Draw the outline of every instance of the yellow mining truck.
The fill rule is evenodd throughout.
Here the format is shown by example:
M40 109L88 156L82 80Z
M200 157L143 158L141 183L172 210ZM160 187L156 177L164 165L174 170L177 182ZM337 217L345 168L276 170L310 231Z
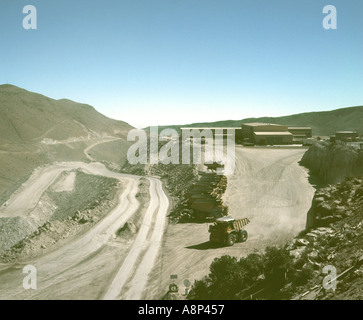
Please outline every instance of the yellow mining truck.
M216 219L214 225L209 225L210 238L210 242L214 243L218 243L227 246L233 246L235 242L246 242L248 235L247 231L243 229L250 221L248 218L245 218L236 220L230 216L225 216L220 218Z

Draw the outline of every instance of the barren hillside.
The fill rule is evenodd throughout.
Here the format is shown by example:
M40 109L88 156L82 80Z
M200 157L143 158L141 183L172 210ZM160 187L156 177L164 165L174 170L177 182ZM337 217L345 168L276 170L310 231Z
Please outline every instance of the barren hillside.
M117 135L123 138L132 127L127 123L110 119L104 116L98 112L91 106L74 102L66 99L56 100L10 85L0 85L0 144L13 143L33 142L40 141L45 138L56 140L64 140L73 137L86 136L93 133L96 134Z
M111 142L118 141L116 150L114 145L105 144L101 154L98 155L97 160L102 161L110 161L110 157L114 157L113 162L120 162L123 158L119 155L125 153L125 149L128 145L126 138L128 131L133 127L125 122L110 119L99 113L91 106L74 102L66 99L57 100L10 85L0 85L0 204L27 179L36 167L57 161L89 161L91 157L83 152L102 142Z

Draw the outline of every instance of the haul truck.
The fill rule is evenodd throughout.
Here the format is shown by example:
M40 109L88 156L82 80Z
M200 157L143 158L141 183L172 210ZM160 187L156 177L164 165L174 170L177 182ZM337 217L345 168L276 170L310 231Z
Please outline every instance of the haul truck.
M235 242L246 242L248 235L247 231L243 229L250 221L248 218L245 218L236 220L230 216L225 216L220 218L216 219L214 225L209 225L210 238L210 242L217 243L228 246L233 246Z

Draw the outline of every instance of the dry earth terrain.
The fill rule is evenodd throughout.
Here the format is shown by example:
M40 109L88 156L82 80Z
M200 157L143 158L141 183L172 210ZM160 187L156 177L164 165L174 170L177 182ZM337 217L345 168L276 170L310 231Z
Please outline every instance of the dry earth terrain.
M103 164L95 163L68 162L55 164L39 172L28 181L9 201L9 206L2 209L2 215L25 215L32 214L35 207L40 198L42 191L51 186L57 175L64 171L79 169L89 174L98 175L119 180L123 186L117 194L117 204L96 224L86 232L75 236L63 246L38 257L13 264L0 264L0 277L2 285L0 289L0 299L117 299L124 292L128 298L140 299L147 281L147 277L152 268L160 246L160 241L164 231L168 206L168 200L163 192L160 181L148 177L150 200L146 203L141 203L137 198L139 181L140 177L124 175L109 171ZM142 217L136 238L129 241L117 237L118 232L140 209ZM29 264L37 267L38 283L38 290L25 291L22 286L22 268ZM64 178L62 189L69 187L69 181ZM15 210L16 203L22 203L21 207ZM136 285L128 286L129 280ZM142 258L142 264L136 263ZM52 187L60 187L59 183Z
M208 224L201 224L187 223L168 226L164 240L160 258L155 268L149 289L145 297L150 299L162 297L166 292L171 281L169 276L177 275L179 279L174 282L184 289L184 280L188 280L192 283L207 274L211 263L215 257L219 257L226 254L238 257L245 256L255 250L262 250L268 245L283 245L287 240L291 239L304 229L306 221L306 214L310 207L315 190L309 183L307 170L298 164L306 149L300 148L252 148L236 147L236 168L234 174L228 177L228 184L224 199L230 210L230 214L236 218L248 217L252 222L245 228L249 233L249 238L246 243L239 243L231 247L212 248L209 243Z
M224 197L232 215L237 218L248 216L252 223L247 227L250 237L246 243L227 248L219 248L211 247L208 242L208 224L169 224L165 230L169 202L162 189L161 182L153 178L148 178L149 183L147 200L137 197L140 177L112 172L100 163L68 162L59 163L36 170L31 177L7 202L7 206L1 209L2 216L18 215L26 215L32 212L45 190L49 189L61 191L72 189L72 173L76 168L86 173L119 180L122 185L117 193L114 205L98 222L92 225L87 231L76 233L61 245L28 260L24 259L14 263L4 263L0 265L0 279L3 284L0 290L0 299L141 299L145 298L158 299L165 293L170 282L170 275L177 274L182 288L183 279L193 280L198 279L206 273L212 260L224 254L244 256L256 249L262 249L268 244L281 244L290 239L303 229L314 190L309 183L306 170L297 165L305 149L249 148L236 147L236 169L234 175L230 176L227 190ZM38 289L33 291L25 291L22 286L23 275L22 268L28 264L36 266L38 270ZM137 228L129 237L118 236L118 232L131 220L136 222ZM56 177L65 172L71 172L60 180ZM87 148L86 153L92 152L91 148ZM139 219L132 219L136 214Z
M124 162L128 146L125 135L132 127L125 123L106 118L89 106L75 103L68 100L55 100L8 85L0 87L0 165L0 239L6 239L2 242L0 272L0 299L160 299L165 293L170 283L170 275L178 275L178 283L182 288L184 278L192 282L206 274L212 260L225 254L242 256L271 244L282 244L303 229L314 191L308 180L307 171L297 164L306 150L301 148L236 148L236 170L229 178L224 200L230 209L230 214L236 218L247 217L252 221L247 227L249 241L227 248L216 248L209 245L208 224L167 224L170 200L166 195L159 179L151 177L143 179L139 176L118 173ZM37 267L38 290L24 290L22 284L24 278L23 267L29 264ZM96 199L90 208L83 205L78 210L74 199L89 196L91 188ZM84 186L79 188L80 181L84 181ZM67 213L67 204L72 212Z

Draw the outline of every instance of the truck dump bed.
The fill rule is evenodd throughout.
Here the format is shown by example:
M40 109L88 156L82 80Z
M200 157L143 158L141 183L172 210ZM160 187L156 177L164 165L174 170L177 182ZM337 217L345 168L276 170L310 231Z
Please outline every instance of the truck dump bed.
M250 223L250 220L248 218L244 218L242 219L236 220L233 224L235 230L239 230L243 229L243 227Z

